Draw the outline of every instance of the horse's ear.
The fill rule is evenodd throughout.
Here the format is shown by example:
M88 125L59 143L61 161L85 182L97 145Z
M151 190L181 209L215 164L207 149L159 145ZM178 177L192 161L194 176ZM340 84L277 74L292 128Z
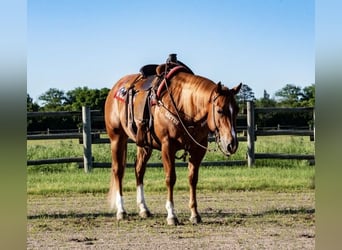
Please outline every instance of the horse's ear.
M242 86L242 83L240 83L240 84L232 88L231 90L235 96L238 92L239 92Z
M217 86L216 91L218 94L222 93L222 86L221 82L218 82Z

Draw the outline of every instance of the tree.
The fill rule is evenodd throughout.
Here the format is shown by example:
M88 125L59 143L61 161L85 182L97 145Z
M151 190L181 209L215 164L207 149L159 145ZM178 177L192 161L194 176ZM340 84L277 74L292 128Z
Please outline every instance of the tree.
M301 88L297 86L290 84L288 84L280 90L278 90L275 94L276 97L277 95L280 99L280 105L283 106L297 107L300 106L300 98L302 95Z
M40 108L38 104L34 102L33 101L33 100L28 93L27 96L27 112L37 112L39 109ZM36 125L37 121L37 119L35 118L29 117L31 118L27 118L27 128L28 130L32 127Z
M255 100L255 96L253 91L252 90L248 85L244 84L243 84L239 92L236 97L239 102L246 103L247 101L251 101Z
M43 101L43 110L48 111L59 111L64 110L64 105L66 102L66 98L63 90L59 90L55 88L51 88L48 90L40 96L39 95L39 100Z
M256 106L259 107L274 107L276 106L276 102L275 100L270 98L270 96L265 89L264 92L263 97L257 100L256 101Z
M243 113L243 111L246 107L247 100L248 101L253 101L255 100L255 96L253 91L252 90L248 85L244 84L243 84L239 92L236 96L236 99L240 107L240 109Z
M309 86L303 88L300 101L301 101L301 105L305 107L314 107L315 103L315 84L313 84Z
M39 105L37 103L33 102L33 99L29 96L31 95L27 94L27 112L35 112L39 110Z
M88 106L93 110L99 110L103 111L104 109L105 100L106 100L109 90L108 88L96 89L90 89L86 87L79 87L75 89L67 92L67 101L68 109L70 110L74 110L76 111L81 110L82 106Z

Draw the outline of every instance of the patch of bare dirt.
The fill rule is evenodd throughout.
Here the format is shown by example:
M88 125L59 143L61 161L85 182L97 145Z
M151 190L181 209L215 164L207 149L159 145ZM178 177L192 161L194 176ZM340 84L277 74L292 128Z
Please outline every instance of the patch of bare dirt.
M113 214L109 211L105 195L79 194L65 197L61 196L52 197L38 196L28 196L27 233L27 249L47 249L51 248L80 249L314 249L315 235L315 222L314 191L277 193L256 191L254 192L222 192L202 194L198 194L198 202L203 222L198 225L192 225L188 220L190 215L188 207L188 193L182 192L175 193L175 204L178 217L181 223L179 226L170 226L166 225L165 194L146 194L146 198L153 217L146 219L139 219L135 203L135 193L125 193L125 205L129 215L127 220L118 222Z

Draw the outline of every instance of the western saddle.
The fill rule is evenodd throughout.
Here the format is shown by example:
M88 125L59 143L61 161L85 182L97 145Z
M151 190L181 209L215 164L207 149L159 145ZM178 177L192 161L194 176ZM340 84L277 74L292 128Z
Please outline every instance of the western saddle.
M182 71L187 73L194 74L190 68L183 63L177 60L176 54L170 54L165 64L149 64L141 67L140 74L129 86L125 92L125 96L124 99L126 108L126 125L135 136L136 138L136 144L147 149L151 149L153 138L159 145L160 143L154 132L153 121L153 116L151 112L151 107L157 103L165 92L165 83L170 80L173 76ZM135 103L140 103L136 105Z

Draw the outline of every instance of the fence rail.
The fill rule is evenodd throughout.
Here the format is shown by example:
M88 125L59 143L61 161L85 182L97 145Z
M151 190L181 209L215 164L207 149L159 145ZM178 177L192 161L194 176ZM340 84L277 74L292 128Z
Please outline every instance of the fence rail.
M103 116L99 110L91 110L87 107L82 107L82 112L76 111L46 112L28 112L26 117L37 117L41 116L46 117L52 117L75 116L75 115L82 116L82 133L61 133L35 134L27 135L27 140L65 139L79 139L79 143L83 144L83 157L76 157L52 159L28 160L26 165L36 165L62 163L68 163L75 162L84 167L85 172L90 172L92 168L110 167L112 163L100 162L96 162L92 154L92 144L109 143L109 138L100 138L100 132L91 132L91 121L103 121ZM247 141L247 160L229 161L201 162L203 166L216 166L247 165L250 167L254 165L256 159L293 159L314 161L315 155L282 154L276 153L255 153L255 142L258 136L275 136L282 135L309 136L314 141L315 130L305 129L280 129L262 130L256 129L255 118L255 113L280 112L312 112L314 117L314 108L254 108L254 102L247 102L247 115L242 115L237 118L246 122L246 126L237 127L239 131L245 131L244 135L238 138L239 141ZM147 165L151 167L163 166L162 163L148 163ZM175 166L187 166L187 163L177 162ZM215 140L211 135L208 139L210 143ZM128 167L133 166L133 163L127 163ZM127 142L131 143L134 141L130 140Z
M304 136L310 136L310 140L314 140L315 134L315 128L312 130L279 130L281 129L273 130L256 130L255 119L255 113L280 112L312 112L313 119L314 121L315 117L314 108L310 107L286 108L273 108L275 107L255 108L254 103L249 101L247 104L247 112L248 142L248 147L247 158L248 166L253 166L255 162L255 159L291 159L306 160L315 161L315 155L284 154L276 153L255 153L255 143L257 136L276 136L281 135ZM315 121L312 123L315 124Z
M49 159L33 160L29 160L27 161L27 165L37 165L50 164L67 163L71 163L76 162L83 163L84 160L83 157L69 157L67 158L55 158Z
M59 133L57 134L45 134L31 135L27 135L27 140L40 140L57 139L78 139L82 138L83 134L81 133Z

